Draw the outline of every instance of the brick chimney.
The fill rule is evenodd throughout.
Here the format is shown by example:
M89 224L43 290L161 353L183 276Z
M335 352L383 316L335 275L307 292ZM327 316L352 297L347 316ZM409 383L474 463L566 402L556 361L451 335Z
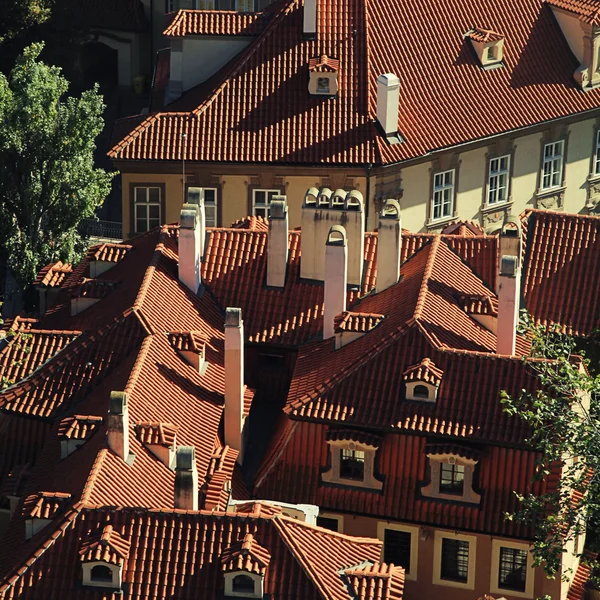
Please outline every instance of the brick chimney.
M497 287L498 301L497 340L497 354L515 355L521 284L522 243L521 226L517 217L508 216L503 225L499 239L499 270Z
M347 248L348 266L347 277L349 285L361 286L364 261L364 239L365 219L363 197L359 191L355 190L348 192L344 190L337 190L333 193L327 187L320 190L311 187L306 193L301 216L301 278L319 281L325 281L325 254L323 250L332 226L337 225L343 226L347 235Z
M326 242L325 259L324 306L323 339L334 337L334 321L335 317L346 310L347 271L348 259L346 231L341 225L334 225L329 231L328 237Z
M401 217L399 204L396 200L388 199L384 204L379 216L377 255L377 270L376 291L380 292L394 285L399 281L400 271L402 237L401 232Z
M197 293L201 279L200 273L201 255L201 219L199 206L195 204L184 204L180 213L179 250L179 280L187 286L193 293Z
M244 337L243 322L240 308L227 307L226 311L225 326L225 396L224 419L224 430L225 444L239 451L238 462L242 463L243 457L244 393Z
M125 461L129 460L129 419L126 392L112 391L110 395L110 400L107 424L107 433L108 445L111 450Z
M303 32L304 38L307 39L312 39L316 38L317 26L317 0L304 0Z
M377 81L377 104L376 111L377 119L386 136L392 136L398 132L399 98L399 91L400 83L398 77L394 74L388 73L380 75Z
M268 243L267 272L267 286L282 288L285 286L286 272L287 271L289 226L287 200L285 196L276 196L271 200L270 209Z
M186 510L198 510L198 475L195 456L195 448L192 446L178 446L176 453L175 483L174 496L174 504L175 508Z

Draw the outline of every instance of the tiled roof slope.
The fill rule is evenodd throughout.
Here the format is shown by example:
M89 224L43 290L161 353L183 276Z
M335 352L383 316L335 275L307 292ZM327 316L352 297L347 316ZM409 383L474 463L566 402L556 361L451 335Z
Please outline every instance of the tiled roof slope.
M258 13L243 13L236 11L210 10L179 10L170 24L165 30L163 34L169 37L181 37L189 35L209 35L213 36L226 35L255 36L262 32L268 20L268 14Z
M56 287L60 287L65 278L72 272L72 265L59 262L49 264L40 271L34 283L35 286L43 286L51 288Z
M267 597L283 600L292 596L305 600L352 600L340 573L349 566L367 562L378 565L382 542L373 539L354 538L302 523L284 516L239 517L222 513L147 511L122 509L90 510L79 506L40 544L25 544L27 553L23 565L8 573L0 587L0 599L7 600L59 597L74 599L95 598L100 592L95 588L86 588L81 585L79 563L82 541L101 535L109 526L113 534L128 542L127 556L123 558L123 583L127 590L127 597L133 600L147 599L149 589L153 598L182 597L196 597L199 588L205 598L216 600L223 595L223 577L221 569L221 557L230 545L251 535L271 556L265 573L264 590ZM103 589L106 600L117 600L122 594ZM389 600L401 600L401 586L396 586ZM385 574L387 566L375 567Z
M545 0L551 5L555 7L560 8L573 13L579 17L583 21L595 25L600 24L600 6L597 0Z
M568 214L537 210L529 212L526 230L526 257L523 284L523 295L526 308L540 323L559 323L565 332L577 335L586 335L597 329L600 323L600 231L600 217Z
M577 65L548 6L541 0L519 0L517 5L499 6L495 0L431 0L427 2L358 0L326 0L319 2L317 39L304 41L302 31L303 0L276 3L280 9L255 42L214 77L214 90L206 95L206 85L190 90L167 111L150 115L108 153L113 159L275 163L336 164L387 164L424 155L434 150L598 108L600 89L583 94L572 78ZM389 146L376 126L376 80L381 73L395 73L400 81L399 129L405 142ZM478 23L504 34L506 42L502 69L482 70L464 34ZM324 54L339 59L339 95L333 99L308 95L309 59ZM197 106L191 113L178 111L180 107ZM488 99L494 98L495 111L487 110Z

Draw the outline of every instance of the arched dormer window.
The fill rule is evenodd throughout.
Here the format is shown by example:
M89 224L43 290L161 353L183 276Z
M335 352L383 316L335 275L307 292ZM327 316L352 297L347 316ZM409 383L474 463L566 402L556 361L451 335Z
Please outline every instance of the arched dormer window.
M416 384L413 389L413 395L416 399L429 400L429 394L430 390L427 386L420 384Z
M91 582L113 583L113 570L109 566L102 564L98 564L91 568L90 575Z
M405 384L405 394L406 400L411 400L425 402L436 402L439 388L441 384L443 373L429 358L425 358L418 363L410 367L404 372L403 377Z
M251 595L253 596L255 592L255 581L248 575L243 574L239 574L234 576L232 582L232 590L233 592Z
M129 555L130 545L129 540L125 538L110 525L106 525L101 534L93 537L83 543L80 552L83 573L82 582L84 586L108 588L119 590L121 589L124 564ZM97 559L102 556L102 560Z
M224 551L221 557L222 569L224 573L224 595L232 597L259 598L264 597L264 580L271 556L268 550L260 545L252 534L246 534L244 538L235 543Z

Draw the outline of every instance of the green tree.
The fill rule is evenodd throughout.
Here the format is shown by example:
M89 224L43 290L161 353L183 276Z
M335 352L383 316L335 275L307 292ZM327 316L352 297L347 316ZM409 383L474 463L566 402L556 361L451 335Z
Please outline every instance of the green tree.
M0 45L21 35L28 29L46 22L50 17L53 0L0 0L2 18L0 20Z
M538 454L536 480L547 479L553 483L543 495L520 495L520 511L506 516L533 527L535 534L533 549L534 565L543 567L548 577L555 578L561 567L563 554L572 550L587 524L589 541L597 538L600 513L600 377L592 374L587 360L578 349L577 340L562 333L558 327L546 327L535 324L525 313L520 326L520 332L531 337L532 345L531 355L523 359L537 375L541 383L540 389L533 393L523 390L518 398L503 393L502 401L506 412L525 421L529 425L531 433L527 441Z
M58 259L69 262L76 261L84 250L84 242L76 230L81 218L92 217L109 192L112 175L94 167L95 140L102 129L104 104L96 88L86 91L78 98L65 96L69 86L58 67L49 66L38 60L43 44L34 44L26 49L12 70L10 80L0 74L0 244L9 267L23 287L32 282L41 266Z

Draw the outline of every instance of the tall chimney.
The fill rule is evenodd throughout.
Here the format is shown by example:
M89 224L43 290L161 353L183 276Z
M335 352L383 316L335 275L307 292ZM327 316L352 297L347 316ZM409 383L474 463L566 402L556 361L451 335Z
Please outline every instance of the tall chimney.
M230 446L239 452L238 457L238 462L242 462L243 458L244 392L244 384L243 380L244 370L244 337L243 322L240 308L226 307L225 332L225 396L224 419L224 430L225 444Z
M334 225L330 230L326 241L325 258L324 306L323 340L334 336L334 321L335 317L346 310L347 272L347 241L345 228L339 225Z
M384 204L379 217L377 255L377 270L376 291L380 292L394 285L399 281L400 271L402 237L401 234L401 217L399 204L396 200L388 199Z
M305 39L313 39L316 37L317 27L317 0L304 0L303 34Z
M199 207L195 204L184 204L181 211L180 216L179 247L179 280L187 286L194 294L197 293L200 284L201 244L201 223Z
M287 201L285 196L276 196L271 200L270 209L268 243L267 272L267 286L283 288L285 284L288 254L288 234L289 227Z
M515 355L517 328L519 317L519 305L521 286L522 241L520 221L512 216L507 216L501 231L499 241L499 271L497 288L498 298L497 343L497 354L510 355Z
M129 456L129 419L127 403L127 397L125 392L113 391L110 394L110 400L107 427L107 433L108 445L111 450L125 461L127 461Z
M399 96L399 91L400 83L398 77L394 74L389 73L380 75L377 81L377 106L376 110L377 120L383 129L386 136L394 134L398 132Z
M195 450L194 446L178 446L176 453L175 483L174 496L174 504L175 508L186 510L198 510L198 475L195 456Z

